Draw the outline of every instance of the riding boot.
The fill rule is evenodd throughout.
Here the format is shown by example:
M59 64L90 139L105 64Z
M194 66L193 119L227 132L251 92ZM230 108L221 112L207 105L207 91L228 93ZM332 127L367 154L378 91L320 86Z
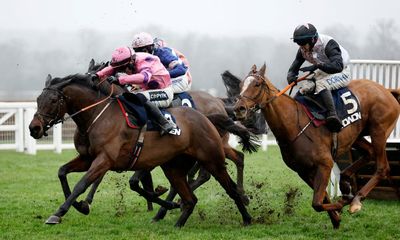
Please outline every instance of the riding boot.
M165 132L170 133L172 129L173 130L177 128L176 127L175 123L172 122L167 120L161 112L158 107L154 105L151 101L146 101L144 104L147 114L149 114L149 115L151 119L152 120L161 127L162 130L161 133L162 136Z
M333 100L332 94L330 90L325 89L319 93L322 98L325 107L327 108L328 112L326 119L328 129L333 132L339 132L343 126L337 114Z

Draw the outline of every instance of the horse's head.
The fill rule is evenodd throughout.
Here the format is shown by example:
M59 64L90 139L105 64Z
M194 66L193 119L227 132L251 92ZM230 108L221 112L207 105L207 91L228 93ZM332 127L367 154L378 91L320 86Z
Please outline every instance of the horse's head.
M252 66L251 70L245 79L244 78L242 89L239 96L234 108L235 115L237 119L242 121L246 119L262 107L260 107L262 101L270 95L270 87L268 82L265 76L266 67L265 63L258 71L255 65Z
M52 79L51 75L48 75L46 80L45 87L42 92L37 99L37 111L34 116L29 126L30 134L33 138L38 139L43 136L47 136L47 130L53 126L53 125L63 121L65 113L67 112L67 102L74 97L68 96L64 93L64 88L72 82L76 81L78 79L83 80L89 82L87 85L91 84L89 79L89 75L83 75L79 74L73 75L62 78L54 78Z

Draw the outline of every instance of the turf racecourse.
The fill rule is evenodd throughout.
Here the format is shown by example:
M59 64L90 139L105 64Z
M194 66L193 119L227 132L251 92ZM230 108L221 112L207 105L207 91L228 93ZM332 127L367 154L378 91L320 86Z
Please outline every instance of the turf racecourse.
M0 151L0 239L377 239L400 239L400 201L388 201L366 200L362 211L354 215L349 215L346 208L342 216L342 223L339 230L333 230L327 214L315 212L311 206L312 193L296 174L287 168L282 161L277 147L269 147L268 151L245 156L245 186L251 199L248 209L253 218L253 225L246 227L241 227L241 217L233 203L214 179L210 181L197 190L198 203L192 215L183 229L177 229L173 227L179 215L179 210L174 210L166 216L165 220L158 223L152 223L151 219L155 212L147 212L145 200L129 189L128 182L131 172L117 173L108 172L95 196L90 215L86 216L80 214L73 208L64 216L61 224L53 226L45 225L44 221L56 210L63 201L63 196L57 175L58 167L76 155L75 151L67 151L60 155L45 151L41 151L35 156L7 151ZM155 184L168 185L161 171L155 169ZM70 174L69 180L72 186L82 174ZM234 176L233 163L228 163L229 172Z

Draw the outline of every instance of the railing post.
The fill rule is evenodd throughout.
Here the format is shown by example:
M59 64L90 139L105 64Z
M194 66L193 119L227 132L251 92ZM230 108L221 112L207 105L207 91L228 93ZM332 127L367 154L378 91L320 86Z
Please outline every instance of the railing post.
M23 108L18 108L18 109L15 115L15 124L16 128L15 135L16 151L19 152L23 152L24 150L24 119L23 112L24 114Z
M53 131L53 143L55 148L55 152L60 154L62 151L62 124L60 123L55 125L54 124Z
M32 118L33 120L34 112L35 114L35 109L31 108L26 108L24 115L23 125L24 133L25 152L29 154L35 155L37 151L36 146L36 140L30 136L29 125Z
M267 134L262 134L262 141L261 146L262 144L262 149L263 151L267 151L268 147L268 138Z

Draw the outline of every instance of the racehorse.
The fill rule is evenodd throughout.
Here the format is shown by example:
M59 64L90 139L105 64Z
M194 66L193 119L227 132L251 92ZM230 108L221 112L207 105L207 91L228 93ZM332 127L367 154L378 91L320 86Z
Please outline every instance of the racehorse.
M58 174L66 200L53 215L48 218L46 223L51 224L59 223L72 205L80 211L89 211L75 200L93 183L92 190L96 188L107 171L121 171L145 169L149 170L160 165L172 186L177 191L182 200L182 213L175 225L179 227L183 226L192 212L197 201L186 179L187 172L196 161L212 174L229 195L235 202L242 216L244 225L251 224L251 217L248 213L234 183L226 171L224 149L220 134L209 119L193 109L185 107L174 108L169 110L176 119L177 124L181 130L181 136L160 136L158 132L145 132L144 145L139 157L134 163L131 157L133 147L137 141L139 134L139 129L128 128L117 102L112 97L114 87L105 82L101 82L100 91L89 75L76 74L61 78L47 79L45 87L37 100L38 108L29 126L31 136L37 139L41 138L52 125L64 121L65 112L69 114L77 125L74 143L79 155L60 168ZM71 192L67 178L67 174L74 172L86 172ZM141 194L147 199L152 199L153 196L148 196L144 190ZM214 116L214 120L220 118L224 120L225 115ZM171 208L178 206L171 204Z
M217 113L227 115L226 109L227 105L223 103L228 100L215 97L204 91L189 91L189 93L193 99L197 110L205 115L215 114ZM249 200L245 193L243 185L244 158L244 154L229 145L229 133L227 133L222 136L224 147L225 157L231 160L235 164L237 171L236 178L237 176L237 182L236 182L239 193L245 204L248 205ZM140 180L145 191L153 191L153 183L150 171L142 170L135 172L130 181L136 186ZM192 190L194 190L209 180L211 176L207 171L196 164L190 172L190 179L192 179L198 169L199 172L197 179L192 181L191 186ZM260 131L265 131L265 120L262 118L264 125L254 120L258 115L242 124L250 130L258 131L256 133L260 134ZM95 63L94 58L89 62L88 73L94 73L107 66L107 63ZM223 74L224 81L231 85L236 85L237 79L234 75L225 77ZM165 215L166 209L162 207L154 218L156 220L162 219ZM176 193L173 189L166 200L172 201ZM148 201L147 203L147 207L149 211L153 209L152 202ZM228 99L232 99L234 97L230 97L230 88L228 88ZM155 194L161 195L164 191L158 192L156 190ZM89 195L88 198L91 203L93 197ZM228 81L224 80L228 77ZM93 191L94 194L95 189Z
M287 166L293 170L314 190L312 203L312 207L317 211L327 211L329 215L334 228L338 228L340 224L340 212L345 205L350 203L349 212L354 213L361 209L361 202L380 180L388 178L390 171L385 149L386 141L394 127L400 112L400 106L393 90L389 91L379 84L369 80L352 80L348 87L359 100L361 111L361 120L355 122L342 129L337 136L337 157L348 152L353 144L360 148L365 149L369 155L368 159L376 161L376 171L372 178L350 199L343 198L332 204L326 192L326 189L334 162L331 152L333 141L332 133L325 127L316 128L311 125L305 127L310 121L300 104L289 96L280 92L265 76L266 67L265 63L258 72L255 64L246 78L238 101L235 106L235 113L238 119L245 118L248 113L255 109L260 108L270 128L275 136L281 151L282 157ZM345 171L354 173L360 166L352 166ZM371 142L366 141L363 136L370 136Z

